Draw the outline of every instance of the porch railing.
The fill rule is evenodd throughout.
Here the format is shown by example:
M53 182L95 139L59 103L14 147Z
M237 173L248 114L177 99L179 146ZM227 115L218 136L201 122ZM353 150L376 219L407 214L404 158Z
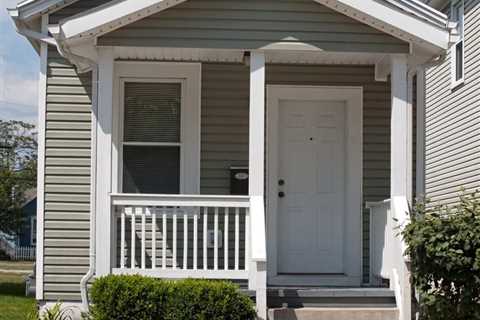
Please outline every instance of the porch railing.
M256 291L256 303L259 319L266 319L266 244L265 213L263 196L224 196L113 194L111 200L113 211L114 224L112 257L114 262L112 270L113 274L137 274L155 277L176 279L187 278L248 280L248 289Z
M239 196L196 196L174 195L137 195L119 194L111 196L117 223L116 249L116 262L113 272L119 274L135 273L166 278L188 278L249 279L250 243L250 198Z
M401 235L402 230L409 221L409 207L406 197L393 197L392 199L380 202L369 203L366 205L370 208L371 216L371 259L370 263L372 283L376 285L381 284L383 279L389 279L390 287L394 291L400 315L399 320L411 320L411 302L412 296L411 289L411 276L409 268L409 260L405 253L406 245Z

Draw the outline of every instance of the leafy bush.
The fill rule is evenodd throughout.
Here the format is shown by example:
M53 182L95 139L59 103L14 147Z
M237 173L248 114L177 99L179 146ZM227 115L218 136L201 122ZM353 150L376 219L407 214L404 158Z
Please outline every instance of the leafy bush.
M60 302L58 302L53 306L44 310L41 314L37 310L27 315L27 320L73 320L73 308L69 307L64 308Z
M452 207L442 206L433 207L427 203L418 203L413 211L412 221L404 230L403 235L408 247L407 253L411 256L413 281L421 297L420 311L422 319L433 320L467 320L480 319L480 203L479 194L462 195L458 204Z
M129 319L144 320L221 320L247 320L254 319L255 313L252 301L246 296L240 293L237 286L231 283L218 281L196 280L168 281L138 276L119 276L112 275L95 280L91 292L92 303L91 316L92 320L125 320Z

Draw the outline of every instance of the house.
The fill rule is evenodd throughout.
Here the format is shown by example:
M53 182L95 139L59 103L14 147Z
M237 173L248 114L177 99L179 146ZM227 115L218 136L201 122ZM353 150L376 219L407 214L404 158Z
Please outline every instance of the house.
M36 232L36 214L37 210L36 205L36 189L30 189L25 192L25 200L21 207L21 220L19 224L17 232L12 234L7 234L3 232L0 232L0 251L4 252L9 259L18 260L35 260Z
M430 1L431 5L448 15L451 21L458 23L460 36L448 52L438 61L429 66L426 72L425 139L425 190L427 195L433 203L454 204L458 199L461 188L465 188L466 192L472 192L480 188L480 158L478 154L480 143L478 136L480 121L479 117L480 105L477 93L480 88L476 75L479 62L476 52L480 42L477 36L480 16L478 12L480 5L478 1L463 0L459 1Z
M17 238L17 245L21 247L35 247L36 243L36 217L37 207L36 190L32 189L27 191L26 196L26 200L22 208L22 215L23 221L19 232Z
M413 79L432 60L443 55L458 38L458 31L445 15L416 0L187 0L26 0L10 11L20 33L26 36L40 53L39 142L37 298L44 306L60 300L76 305L87 304L87 283L95 277L110 274L139 274L170 279L189 278L230 279L248 287L255 295L259 318L301 318L326 316L335 319L348 313L348 318L411 319L411 299L408 266L396 225L405 222L414 184L414 102L424 91L420 76L413 91ZM238 195L239 184L248 182L248 195ZM248 171L232 173L240 167L248 167Z

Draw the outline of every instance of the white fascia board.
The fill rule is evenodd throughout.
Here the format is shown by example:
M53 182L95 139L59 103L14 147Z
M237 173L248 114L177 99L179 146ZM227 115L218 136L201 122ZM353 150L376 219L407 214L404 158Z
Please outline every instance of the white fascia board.
M86 37L97 37L101 35L112 31L124 25L132 23L145 17L156 13L179 4L187 0L134 0L136 1L125 0L111 2L88 11L72 17L60 23L61 30L65 39L70 39Z
M444 51L449 48L449 41L450 34L446 26L443 28L436 26L421 18L407 13L401 9L392 7L373 0L368 1L364 0L314 0L343 14L345 14L359 21L367 24L377 29L409 42L415 42L433 46Z
M17 9L19 13L19 18L23 20L30 20L44 14L53 12L71 4L79 0L31 0L29 1L25 1L18 4Z

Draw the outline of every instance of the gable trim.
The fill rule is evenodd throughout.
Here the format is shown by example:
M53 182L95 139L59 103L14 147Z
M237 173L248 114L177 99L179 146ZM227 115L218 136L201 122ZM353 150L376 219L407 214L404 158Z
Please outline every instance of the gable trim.
M379 30L411 43L414 42L426 47L433 51L444 50L449 47L450 39L450 32L447 18L441 13L420 3L416 0L385 0L387 3L381 3L375 0L312 0ZM71 41L89 38L95 38L146 17L184 2L188 0L143 0L127 1L116 0L69 18L60 22L60 39Z
M396 37L411 43L414 42L420 45L444 50L448 49L450 41L450 31L448 28L448 22L446 19L443 27L433 24L416 15L415 16L397 7L397 9L374 0L369 1L361 0L313 0L328 7L375 28ZM389 0L390 4L394 0Z
M76 40L97 37L115 30L125 25L127 25L164 10L184 2L188 0L146 0L124 1L113 1L79 14L60 22L61 35L63 39Z

